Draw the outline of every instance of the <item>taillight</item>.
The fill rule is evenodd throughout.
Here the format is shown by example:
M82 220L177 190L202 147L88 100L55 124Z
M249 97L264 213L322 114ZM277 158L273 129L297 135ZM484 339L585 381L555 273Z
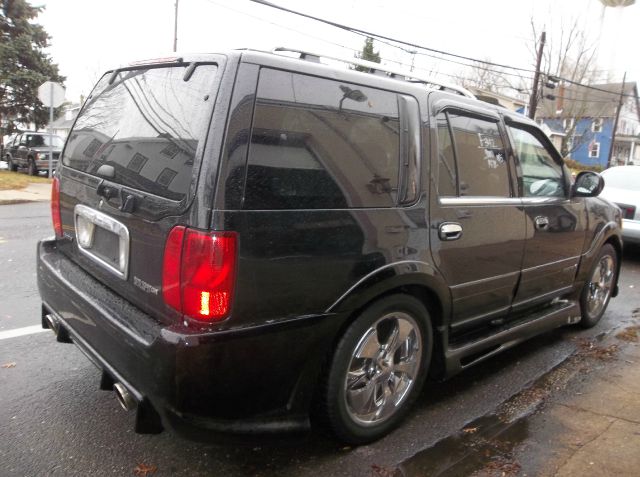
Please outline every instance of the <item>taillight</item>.
M203 232L178 226L172 229L166 241L163 263L163 296L165 303L188 317L203 321L218 321L227 317L231 308L235 283L237 247L237 234L228 232Z
M628 219L633 220L635 216L636 212L636 207L634 206L626 206L623 210L625 220L626 219Z
M54 231L57 237L62 237L63 235L60 207L60 185L58 177L54 177L52 182L51 199L51 213Z
M629 219L633 220L635 216L636 212L636 206L618 203L615 204L621 209L623 218L625 219Z

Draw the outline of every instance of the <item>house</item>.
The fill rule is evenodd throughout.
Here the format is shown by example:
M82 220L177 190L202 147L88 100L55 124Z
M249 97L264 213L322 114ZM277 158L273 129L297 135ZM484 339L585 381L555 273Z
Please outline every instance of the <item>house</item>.
M560 125L551 122L548 124L543 121L539 120L538 123L546 135L550 138L552 143L556 148L559 152L562 148L563 142L566 135L564 128L560 127Z
M78 113L80 109L80 104L69 104L64 107L62 115L55 120L49 125L47 127L47 131L49 131L51 127L53 129L53 133L65 139L70 131L73 124Z
M527 101L520 98L516 98L499 93L470 86L466 88L473 93L479 100L505 108L515 112L524 113L527 107Z
M640 105L636 83L632 82L624 85L624 95L614 139L612 142L615 120L623 84L613 83L594 85L590 88L560 85L555 95L556 100L544 100L537 112L538 122L554 141L554 135L561 137L559 149L565 158L569 158L589 167L607 168L611 150L611 165L640 164Z

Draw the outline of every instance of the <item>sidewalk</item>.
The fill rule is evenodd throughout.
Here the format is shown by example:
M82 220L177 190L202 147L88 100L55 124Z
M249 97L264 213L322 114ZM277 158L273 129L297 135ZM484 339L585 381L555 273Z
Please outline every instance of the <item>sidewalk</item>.
M454 477L604 477L608 476L631 477L640 476L640 309L636 309L630 319L624 322L618 330L600 340L577 339L577 353L503 404L494 414L482 417L470 423L458 434L451 436L420 452L401 464L392 477L426 477L431 476Z
M24 189L16 190L0 190L0 205L37 201L49 201L51 197L51 184L45 183L29 183Z
M596 364L584 364L577 377L564 391L552 397L544 408L530 419L528 440L514 453L513 458L522 467L519 475L571 477L585 476L640 476L640 326L632 325L616 335L617 342L595 352Z

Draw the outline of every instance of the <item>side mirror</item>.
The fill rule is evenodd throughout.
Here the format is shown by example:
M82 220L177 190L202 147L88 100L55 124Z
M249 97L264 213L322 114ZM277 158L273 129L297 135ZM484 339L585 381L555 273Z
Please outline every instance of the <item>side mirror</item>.
M572 197L597 197L603 189L605 184L603 177L599 174L591 171L583 171L578 174L572 187Z

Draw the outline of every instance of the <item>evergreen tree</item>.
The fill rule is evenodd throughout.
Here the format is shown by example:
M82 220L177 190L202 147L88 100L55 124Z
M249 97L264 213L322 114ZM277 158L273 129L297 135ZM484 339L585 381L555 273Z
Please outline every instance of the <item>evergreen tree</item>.
M33 22L44 7L33 7L25 0L0 0L0 134L8 134L16 129L19 123L27 124L33 121L38 129L48 123L48 109L41 104L37 96L37 88L45 81L63 82L65 78L59 75L58 67L43 50L49 45L50 38L42 26Z
M379 52L374 51L373 45L374 39L368 36L365 40L362 51L355 54L356 58L373 62L377 63L381 63L381 58ZM368 68L356 65L354 68L355 70L364 72L368 72L370 70Z

